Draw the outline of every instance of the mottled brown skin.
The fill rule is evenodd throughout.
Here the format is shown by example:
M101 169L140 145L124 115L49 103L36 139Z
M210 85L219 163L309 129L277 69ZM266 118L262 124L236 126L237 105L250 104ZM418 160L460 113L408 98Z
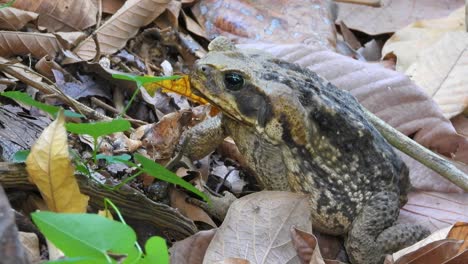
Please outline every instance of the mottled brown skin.
M345 246L351 261L355 263L382 263L385 254L390 253L415 242L427 235L427 231L422 227L413 225L394 225L399 213L399 207L403 205L410 185L406 166L380 134L364 117L362 106L347 92L339 89L308 70L257 51L241 51L236 49L224 38L218 38L209 45L211 50L206 57L198 61L192 76L193 86L199 93L223 112L222 123L225 134L231 135L239 149L256 175L257 180L264 188L272 190L289 190L311 194L313 227L325 233L346 236ZM243 78L241 85L232 86L232 73Z

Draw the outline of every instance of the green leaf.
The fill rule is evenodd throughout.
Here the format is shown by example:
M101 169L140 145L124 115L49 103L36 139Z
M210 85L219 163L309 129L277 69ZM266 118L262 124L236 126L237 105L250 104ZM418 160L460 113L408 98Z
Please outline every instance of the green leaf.
M23 103L37 108L55 117L58 112L61 108L56 106L49 105L39 102L35 100L27 94L22 92L14 91L10 91L1 93L0 94L1 95L9 98ZM83 117L83 115L67 110L64 111L66 117Z
M115 254L126 254L134 251L134 246L136 239L135 232L128 226L122 223L94 214L80 214L60 213L48 212L44 211L42 212L36 212L31 214L34 222L38 227L42 233L68 257L106 258L109 251Z
M140 263L149 264L168 264L169 262L169 258L168 249L166 243L166 242L163 238L156 236L152 236L146 243L145 247L146 255Z
M13 159L12 161L16 163L24 163L26 161L28 154L29 156L30 150L21 150L19 151L18 151L14 154Z
M141 76L123 73L119 74L112 74L112 77L116 79L120 79L134 81L139 85L137 86L141 86L147 83L152 83L165 80L173 80L178 79L181 77L177 75L171 76L158 77L154 76Z
M77 134L88 134L94 138L98 138L100 136L106 135L118 132L122 132L128 130L131 126L129 121L122 119L116 119L109 122L81 123L83 124L70 123L66 123L66 127L69 132Z
M12 0L8 2L0 5L0 9L8 7L9 7L17 0Z
M124 154L115 156L111 156L103 154L99 154L95 156L97 157L95 158L99 159L103 159L110 163L124 163L121 161L129 161L131 158L131 156L127 154Z
M171 183L176 184L198 195L204 200L208 203L208 197L189 183L180 178L175 174L162 166L151 160L139 154L135 154L134 157L142 166L142 170L146 173L154 177L167 182Z

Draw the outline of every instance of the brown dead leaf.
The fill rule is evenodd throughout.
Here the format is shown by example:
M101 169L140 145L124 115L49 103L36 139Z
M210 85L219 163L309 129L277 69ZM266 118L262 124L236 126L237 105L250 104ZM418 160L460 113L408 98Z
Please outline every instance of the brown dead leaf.
M395 264L403 264L410 263L414 264L419 263L443 263L440 260L440 256L443 259L447 259L447 256L441 256L447 254L447 255L456 253L461 244L461 242L457 240L451 239L440 239L442 240L437 240L423 246L403 256L396 261L395 260ZM427 257L432 257L437 258L440 262L432 262L434 261L427 262L423 262L431 259Z
M423 225L433 231L449 226L459 221L468 221L468 198L466 194L462 193L443 193L423 191L412 191L408 197L409 199L407 203L400 211L398 222L403 223L415 223Z
M291 231L292 243L297 252L298 256L302 263L320 264L324 264L324 261L321 255L320 250L317 244L318 243L316 238L313 234L306 232L300 230L293 227L292 226Z
M134 140L139 140L142 142L142 146L146 149L147 153L152 159L161 160L170 158L174 152L184 128L192 120L192 112L189 110L182 110L177 112L173 112L164 116L159 122L138 127L132 134L130 138Z
M457 222L452 228L446 238L458 240L462 240L464 241L458 252L459 253L460 253L468 249L468 223L466 222Z
M183 263L192 264L202 264L205 253L210 243L214 236L217 231L216 229L213 229L205 231L201 231L183 240L176 242L169 250L171 254L170 263L175 264Z
M458 9L446 17L438 19L417 21L401 29L400 29L387 40L382 50L382 57L386 59L395 57L397 62L396 69L401 72L405 72L411 64L413 64L418 58L420 52L425 49L431 46L440 39L443 34L456 31L461 32L465 32L465 7Z
M58 115L55 121L50 124L43 132L31 149L31 151L26 161L28 178L31 182L35 183L47 205L50 210L56 212L70 212L81 213L86 212L89 197L80 193L78 185L74 175L74 170L68 150L67 135L64 123L65 119L62 110Z
M462 243L460 241L449 239L443 239L445 240L436 241L417 250L408 255L406 255L396 261L395 264L404 264L408 263L415 264L437 264L442 263L447 260L455 256L459 248Z
M364 32L370 35L376 35L385 33L394 32L407 25L417 20L435 18L445 16L454 10L464 5L464 0L448 0L444 1L436 0L427 0L423 1L415 0L381 0L381 7L375 7L345 3L338 3L338 20L344 21L349 28Z
M37 13L39 14L38 23L39 26L44 27L50 32L67 31L77 31L82 30L94 25L96 21L97 8L91 0L82 0L78 1L70 0L16 0L12 6L16 8ZM9 0L0 0L3 4Z
M187 217L193 221L199 221L207 224L214 228L218 227L217 226L206 212L201 208L187 202L188 195L176 189L171 188L170 193L171 206L178 209L180 213Z
M445 264L464 264L468 263L468 250L465 250L465 251L448 260L442 263Z
M111 54L124 47L128 40L136 35L140 28L149 24L165 10L170 0L128 0L119 10L100 27L94 32L97 36L99 42L101 54ZM89 60L95 57L96 53L96 47L92 36L90 36L78 45L73 51L83 60Z
M79 42L86 38L86 36L83 32L79 31L81 32L60 32L54 33L58 40L64 49L71 49L75 47Z
M336 34L334 24L331 18L328 1L320 0L293 1L281 0L246 1L232 1L226 2L219 0L210 0L197 3L192 9L195 16L200 25L204 28L207 35L211 39L218 35L224 35L229 37L239 43L248 42L289 43L298 43L311 44L330 49L335 49L336 41Z
M38 15L37 13L26 11L10 7L0 9L0 30L18 30L24 27L27 23L37 19Z
M264 44L246 44L238 45L242 48L254 48L264 50L288 61L296 63L317 73L341 89L350 91L365 107L385 121L406 135L412 135L414 140L434 151L468 164L468 139L457 134L453 126L443 115L433 100L426 95L423 91L408 78L400 73L386 69L380 66L362 62L325 50L312 48L304 45L286 45Z
M463 112L468 106L468 33L464 32L447 32L435 44L418 53L418 59L407 69L406 74L429 94L441 108L446 118L451 118Z
M61 49L61 47L55 36L51 34L34 33L22 32L4 31L0 31L0 56L4 57L19 56L31 54L34 58L39 59L47 55L54 57Z
M222 225L218 230L208 248L205 256L204 263L211 263L223 260L230 257L246 259L254 263L285 263L289 261L299 261L298 257L291 240L290 229L293 226L311 233L311 219L309 213L303 212L310 212L309 197L303 194L284 192L271 192L263 191L246 196L238 200L232 204Z
M458 133L465 136L466 137L468 137L468 116L463 115L465 114L461 114L451 119L453 125Z
M124 5L125 1L126 0L102 0L102 9L104 13L113 14L114 14Z

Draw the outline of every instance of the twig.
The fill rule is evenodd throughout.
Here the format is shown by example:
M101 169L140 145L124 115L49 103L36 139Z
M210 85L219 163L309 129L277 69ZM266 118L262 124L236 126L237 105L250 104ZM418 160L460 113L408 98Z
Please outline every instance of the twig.
M110 121L113 119L104 115L66 95L57 87L54 85L50 85L30 79L25 76L18 71L13 68L20 66L15 66L6 64L0 62L0 71L7 73L16 78L22 82L37 89L43 93L47 95L55 95L61 100L66 103L76 111L82 114L91 119L97 120ZM31 70L26 68L26 70L36 75L43 77L43 76Z
M101 26L102 12L102 0L97 0L98 11L97 15L96 30Z
M111 106L99 99L94 97L92 97L91 100L92 103L108 111L116 114L120 114L119 110ZM148 124L149 123L140 120L134 119L127 115L124 115L125 119L132 123L133 124L139 126Z
M336 2L348 3L355 4L365 5L375 7L380 7L381 5L381 0L333 0Z
M80 190L84 194L90 196L89 204L96 208L104 208L103 202L104 198L109 198L115 203L126 218L130 218L139 222L150 223L150 225L168 240L180 240L189 236L197 232L197 228L193 222L175 209L164 204L157 203L149 199L142 193L126 185L117 190L110 190L105 188L100 184L80 174L75 174ZM36 190L36 186L28 181L27 174L24 164L17 164L4 162L0 162L0 184L6 189Z
M365 108L365 113L368 120L375 126L388 142L396 148L420 162L429 168L433 170L464 190L464 191L468 191L468 175L461 171L448 161L422 146L386 123Z

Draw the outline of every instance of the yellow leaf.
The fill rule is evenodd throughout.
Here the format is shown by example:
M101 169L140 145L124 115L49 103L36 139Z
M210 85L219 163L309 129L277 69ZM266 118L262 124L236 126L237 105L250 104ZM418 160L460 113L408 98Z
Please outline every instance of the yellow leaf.
M197 103L204 104L209 104L206 100L192 93L188 75L185 75L180 78L176 80L165 80L157 82L146 84L143 85L150 95L154 94L156 90L162 88L162 92L173 92L181 95L186 97L191 100Z
M32 148L26 162L29 180L35 184L38 188L49 209L55 212L85 212L89 198L88 196L81 194L74 175L74 168L71 163L68 148L66 130L64 124L64 116L62 110L58 115L56 120L45 129Z

